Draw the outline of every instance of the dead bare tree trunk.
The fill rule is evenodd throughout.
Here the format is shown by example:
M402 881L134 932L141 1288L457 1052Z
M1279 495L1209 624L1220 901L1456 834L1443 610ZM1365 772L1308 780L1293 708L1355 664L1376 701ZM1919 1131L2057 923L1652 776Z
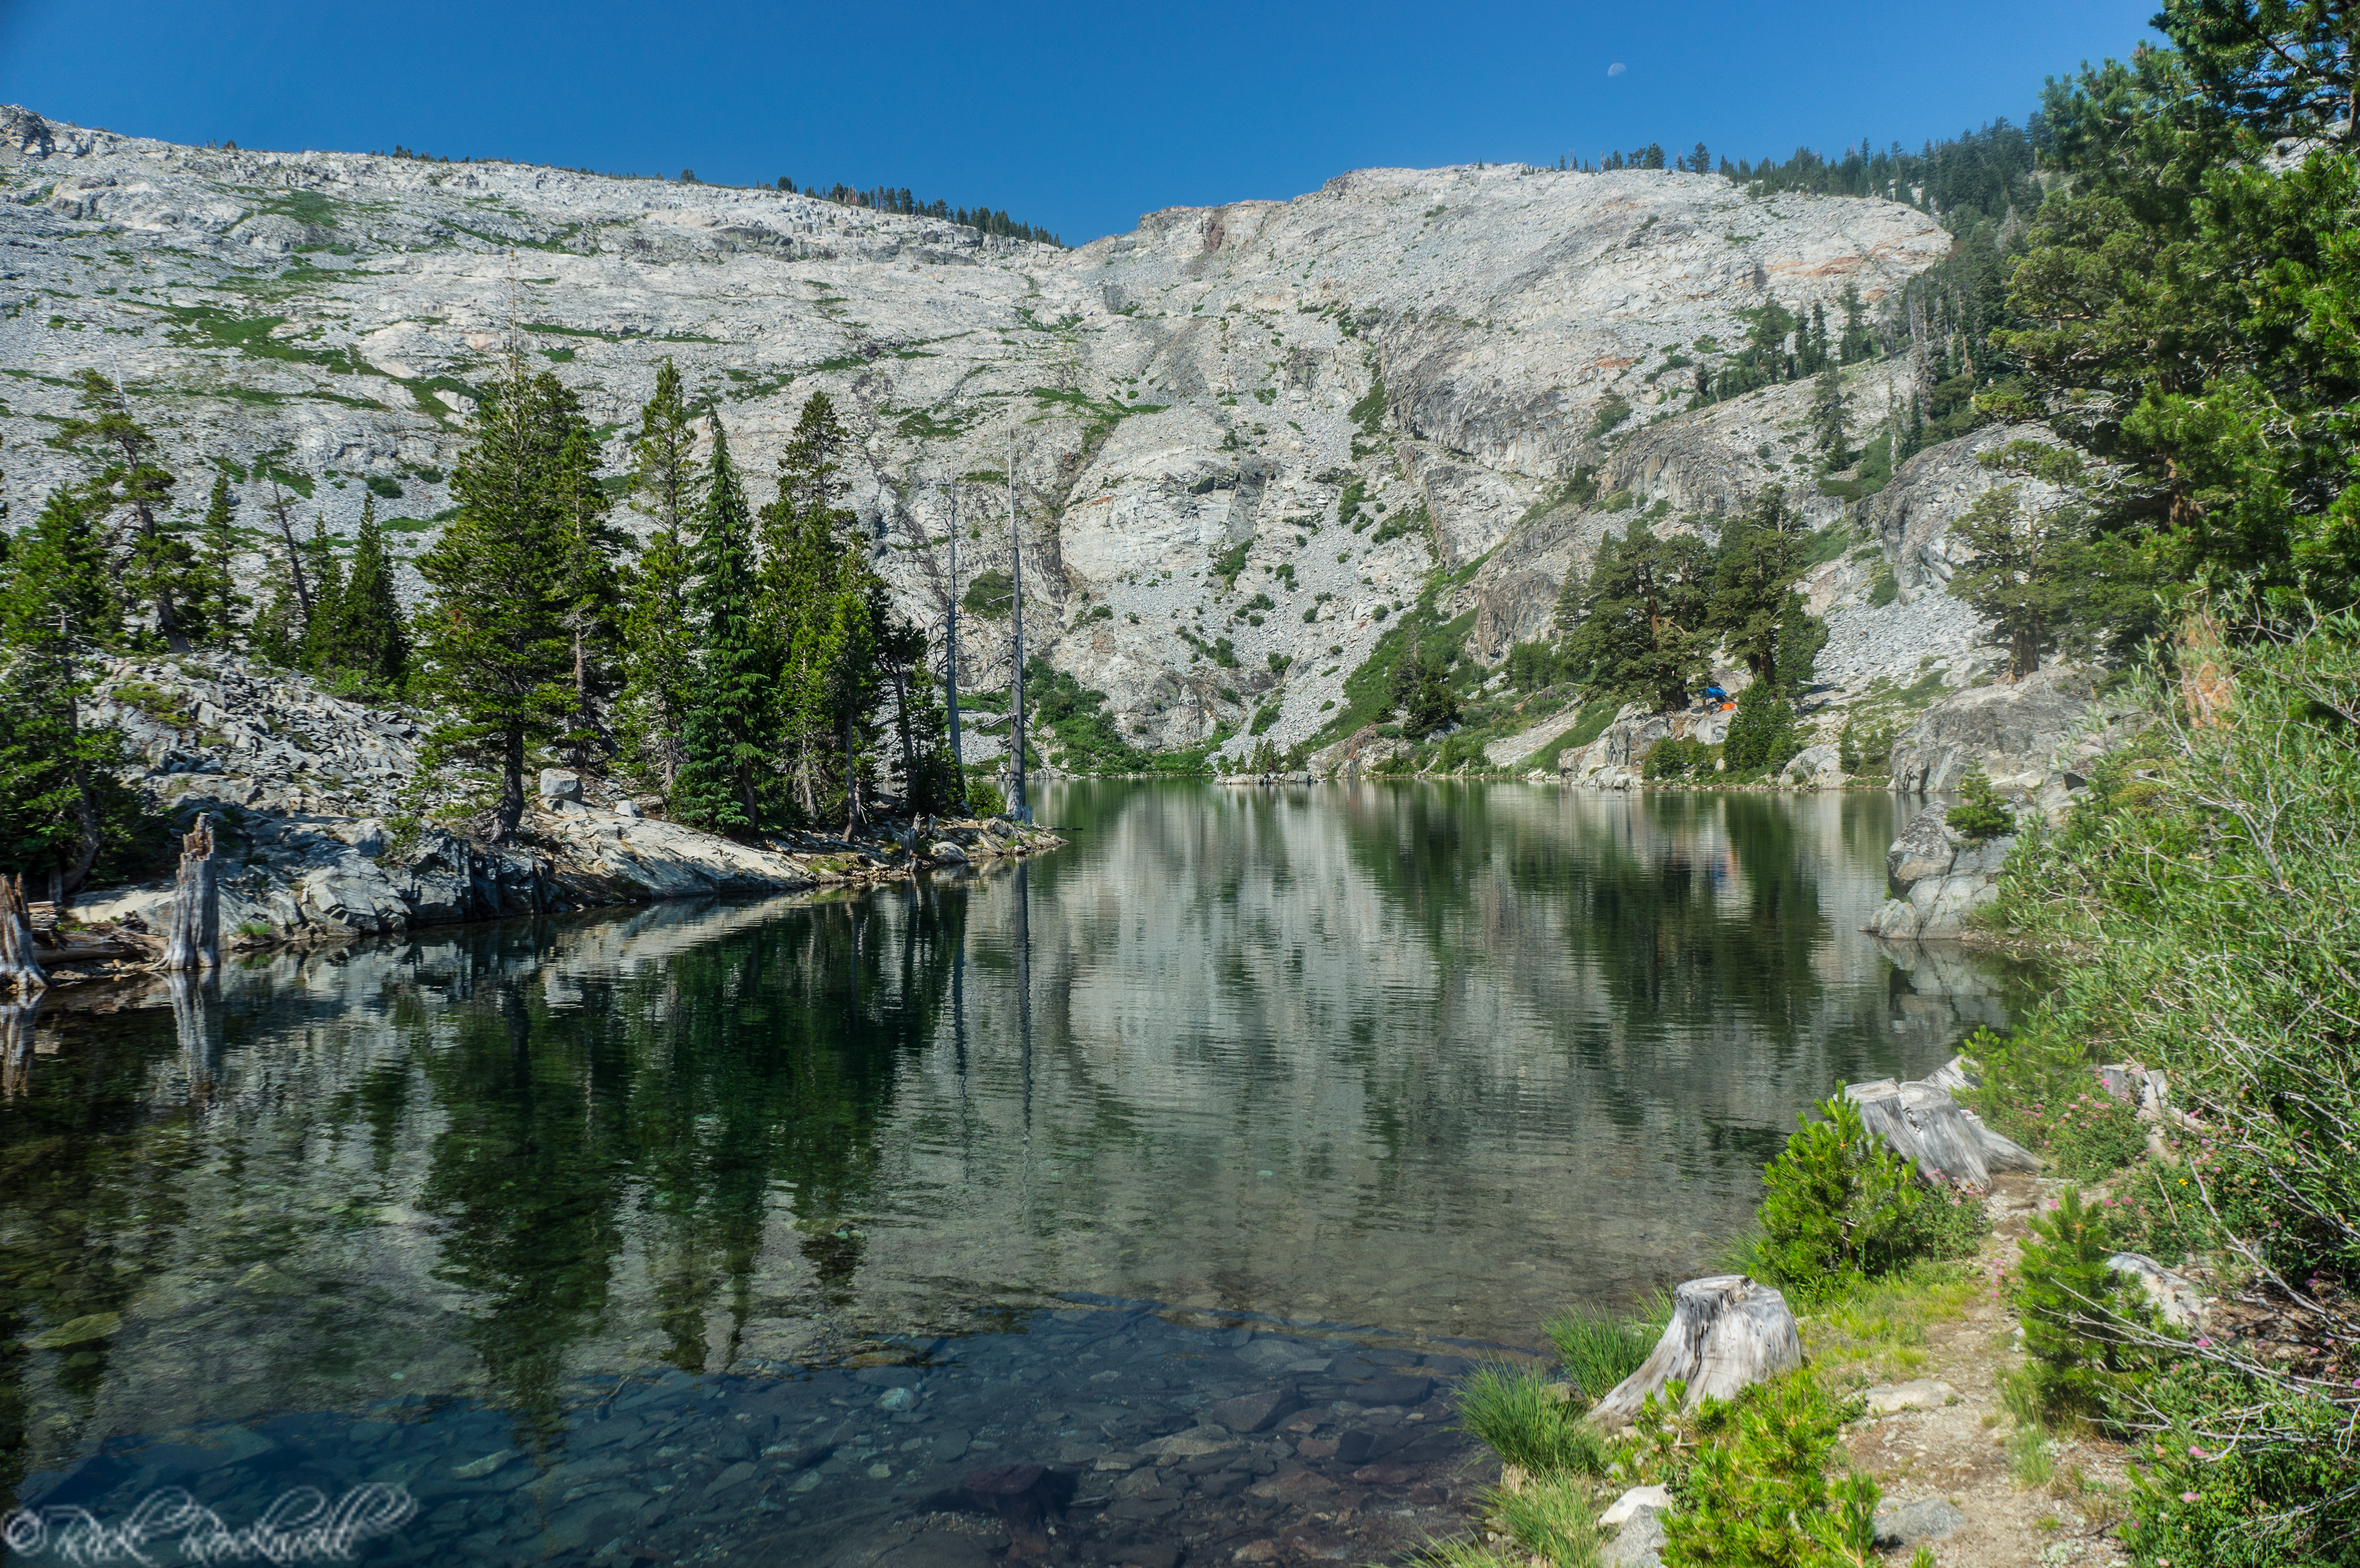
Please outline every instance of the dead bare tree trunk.
M21 876L0 876L0 989L19 995L32 995L47 989L46 975L32 955L33 941Z
M218 889L210 813L201 813L192 830L184 836L167 941L159 968L166 972L208 969L219 966Z
M1673 1315L1655 1350L1638 1370L1609 1392L1589 1411L1590 1419L1612 1431L1633 1421L1650 1394L1660 1394L1670 1380L1685 1382L1685 1408L1693 1409L1707 1397L1727 1400L1746 1386L1801 1367L1802 1353L1796 1322L1780 1291L1742 1274L1705 1277L1675 1287Z

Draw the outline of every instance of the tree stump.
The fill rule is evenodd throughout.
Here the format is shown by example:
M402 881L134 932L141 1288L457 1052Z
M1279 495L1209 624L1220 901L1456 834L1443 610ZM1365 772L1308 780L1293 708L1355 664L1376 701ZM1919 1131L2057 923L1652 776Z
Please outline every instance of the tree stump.
M1992 1171L2038 1171L2040 1162L2032 1153L1984 1127L1978 1117L1955 1103L1948 1090L1932 1082L1900 1083L1888 1079L1846 1085L1843 1095L1858 1108L1866 1128L1897 1153L1913 1161L1920 1172L1974 1188L1988 1188Z
M1674 1314L1654 1351L1638 1370L1605 1395L1589 1412L1591 1420L1611 1430L1628 1424L1637 1416L1647 1396L1677 1379L1686 1382L1684 1408L1692 1409L1707 1397L1727 1399L1747 1386L1800 1367L1803 1359L1796 1322L1780 1291L1741 1274L1709 1277L1682 1283L1673 1290Z
M158 968L169 973L217 967L219 962L218 889L210 813L200 813L193 829L184 836L165 951Z
M33 956L33 937L20 876L0 876L0 990L25 996L47 989L47 975Z

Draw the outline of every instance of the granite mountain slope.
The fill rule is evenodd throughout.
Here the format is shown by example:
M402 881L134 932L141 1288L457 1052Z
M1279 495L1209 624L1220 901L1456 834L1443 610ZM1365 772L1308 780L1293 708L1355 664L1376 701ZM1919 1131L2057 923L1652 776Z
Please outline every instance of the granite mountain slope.
M294 516L349 534L371 489L407 555L432 537L469 410L511 343L581 391L620 470L626 428L668 356L727 427L749 474L765 473L807 395L828 391L864 441L854 501L906 606L934 624L945 596L951 480L958 487L961 578L1006 561L1008 466L1014 458L1032 646L1108 697L1123 736L1148 747L1197 746L1273 702L1280 746L1314 735L1396 606L1441 567L1486 659L1544 626L1559 579L1628 518L1566 497L1576 469L1702 528L1774 476L1806 495L1814 523L1836 520L1848 504L1819 495L1800 455L1807 387L1782 386L1685 415L1687 361L1712 365L1767 299L1804 311L1854 287L1872 306L1950 250L1951 236L1906 205L1791 194L1755 201L1721 178L1653 170L1590 174L1506 166L1355 171L1298 199L1151 212L1133 232L1066 251L792 195L512 165L182 147L64 125L0 108L0 419L16 501L70 476L69 458L43 446L87 365L121 377L163 439L191 513L207 464L231 473L257 548L274 539L273 484L302 489ZM1862 552L1822 566L1811 592L1835 617L1826 669L1847 690L1981 668L1972 616L1939 592L1944 532L1972 475L1870 542L1907 584L1897 602L1870 604L1877 562ZM971 683L1007 678L1005 621L971 629ZM1897 365L1848 373L1863 424L1882 415ZM1877 505L1926 489L1924 453Z

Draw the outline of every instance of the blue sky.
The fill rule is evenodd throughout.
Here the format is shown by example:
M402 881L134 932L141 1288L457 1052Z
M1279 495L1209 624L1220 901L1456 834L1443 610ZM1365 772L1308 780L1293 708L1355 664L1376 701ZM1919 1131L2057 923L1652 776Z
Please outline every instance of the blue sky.
M776 180L908 186L921 198L999 207L1079 244L1164 206L1299 194L1353 167L1552 159L1658 142L1745 157L1950 134L1998 114L2022 120L2044 77L2132 47L2146 32L2154 0L1988 0L1964 7L1804 0L1781 7L1699 0L1688 5L1579 4L1080 5L795 5L399 0L396 3L0 0L0 98L77 123L188 142L486 156L741 183Z

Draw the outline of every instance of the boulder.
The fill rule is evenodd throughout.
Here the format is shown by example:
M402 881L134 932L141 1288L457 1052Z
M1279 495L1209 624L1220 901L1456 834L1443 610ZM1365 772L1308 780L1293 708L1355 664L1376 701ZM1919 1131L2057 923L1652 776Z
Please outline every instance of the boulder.
M2067 749L2093 716L2095 688L2088 673L2069 665L2056 665L2018 681L2003 681L1955 693L1931 705L1895 744L1891 760L1892 789L1906 793L1932 793L1954 789L1970 772L1979 768L2005 791L2029 796L2045 787Z
M1596 1560L1601 1568L1661 1568L1661 1552L1668 1539L1661 1518L1673 1508L1668 1489L1661 1485L1632 1488L1622 1495L1601 1516L1600 1525L1614 1533L1601 1546Z
M541 770L539 776L538 793L543 801L552 803L562 801L580 802L583 799L583 786L579 774L567 769L549 768Z
M966 865L969 863L969 857L966 850L959 845L947 840L942 840L935 843L927 849L927 856L931 859L951 865Z
M1630 1488L1607 1508L1599 1520L1601 1527L1619 1528L1643 1510L1670 1511L1672 1500L1667 1486L1655 1485Z
M1888 871L1896 890L1865 928L1868 933L1894 941L1953 941L1964 936L1972 912L1997 898L2000 872L2016 842L2014 836L1972 841L1946 824L1947 806L1928 805L1915 815L1888 851Z
M1780 782L1787 787L1801 789L1830 788L1840 783L1842 777L1837 747L1821 744L1807 747L1789 761L1780 775ZM1697 738L1702 739L1700 724Z
M1906 1410L1940 1408L1958 1401L1960 1395L1953 1386L1937 1379L1920 1378L1899 1384L1873 1386L1864 1392L1867 1412L1872 1417L1887 1415Z
M1913 1546L1924 1541L1943 1539L1956 1531L1965 1521L1964 1515L1954 1506L1940 1497L1901 1502L1888 1498L1879 1502L1874 1515L1874 1545L1888 1550Z
M2169 1326L2185 1331L2202 1330L2210 1317L2200 1292L2190 1280L2145 1255L2125 1252L2108 1258L2109 1271L2136 1279L2144 1293Z
M1235 1433L1257 1432L1300 1408L1303 1403L1292 1388L1281 1388L1243 1395L1215 1405L1206 1411L1206 1420Z

